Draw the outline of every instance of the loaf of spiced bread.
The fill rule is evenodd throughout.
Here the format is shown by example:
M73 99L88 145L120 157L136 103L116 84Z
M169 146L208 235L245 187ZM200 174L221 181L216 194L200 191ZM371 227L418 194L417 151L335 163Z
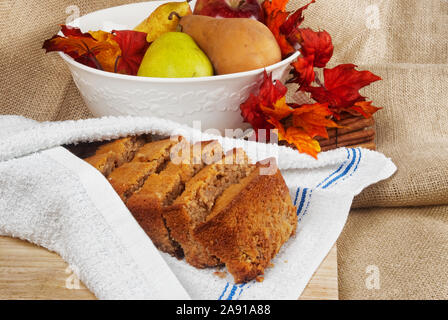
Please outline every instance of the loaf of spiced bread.
M223 155L221 145L216 141L208 141L190 144L182 137L153 141L147 137L128 137L103 144L97 148L96 152L85 160L103 173L158 249L181 259L184 255L188 263L199 268L211 267L225 265L237 283L248 281L262 274L281 247L295 232L297 219L288 189L277 167L267 175L261 171L265 167L261 163L251 164L243 149L234 149Z

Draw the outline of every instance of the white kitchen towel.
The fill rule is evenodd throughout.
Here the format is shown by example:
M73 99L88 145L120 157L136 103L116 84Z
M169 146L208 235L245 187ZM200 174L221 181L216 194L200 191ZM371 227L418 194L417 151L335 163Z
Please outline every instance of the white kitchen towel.
M387 178L395 172L396 167L390 160L380 153L360 148L351 149L341 148L319 154L318 160L287 147L216 136L162 119L134 117L111 117L74 121L38 123L18 116L0 116L0 235L12 236L27 240L56 252L69 263L89 289L100 299L297 299L309 280L337 239L345 223L353 197L369 185ZM287 242L273 261L274 266L266 270L264 281L235 285L230 274L224 279L214 274L215 269L197 269L166 254L157 251L105 178L92 167L60 146L69 143L104 140L141 133L150 133L165 136L181 134L191 141L218 139L226 150L235 147L243 147L253 161L275 156L297 208L298 224L297 234Z

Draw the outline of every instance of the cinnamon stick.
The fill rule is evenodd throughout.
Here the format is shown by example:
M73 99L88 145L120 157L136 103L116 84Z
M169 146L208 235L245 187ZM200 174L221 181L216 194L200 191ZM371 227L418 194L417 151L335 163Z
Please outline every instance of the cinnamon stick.
M375 122L373 118L363 118L347 125L344 125L344 128L331 128L327 130L328 134L330 138L335 136L338 135L342 135L365 128L373 126ZM339 122L338 124L342 126ZM322 138L322 140L324 139L326 138Z
M347 143L353 141L366 141L370 139L368 138L373 138L375 134L375 130L373 129L365 129L367 130L361 129L363 130L360 130L333 137L329 139L324 139L318 138L319 143L321 146L335 145L339 146L343 143Z
M362 119L366 119L362 116L353 116L349 117L341 118L341 120L335 120L336 123L342 126L348 126L348 125L356 122L361 120Z
M368 145L373 144L374 146L374 137L370 137L372 138L363 138L355 140L353 140L345 142L338 143L337 145L335 144L321 146L321 151L326 151L334 149L341 147L353 147L363 145Z
M376 150L376 143L375 145L374 141L370 141L372 142L363 143L356 145L348 146L351 147L361 147L366 149L375 150Z

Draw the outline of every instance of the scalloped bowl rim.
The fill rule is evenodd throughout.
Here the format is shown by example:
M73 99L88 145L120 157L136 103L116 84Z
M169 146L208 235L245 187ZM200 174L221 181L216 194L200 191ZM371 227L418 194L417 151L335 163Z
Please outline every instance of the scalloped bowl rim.
M79 68L90 73L106 77L118 79L152 83L156 82L159 83L184 83L203 82L216 81L228 79L235 79L259 74L265 70L268 72L284 65L290 63L300 55L300 51L296 51L290 56L276 63L266 67L242 72L220 75L202 77L180 78L145 77L121 74L99 70L82 64L74 60L74 59L62 52L58 52L63 60L74 67ZM99 10L89 13L78 18L68 25L73 24L87 16L97 14L102 11L104 11L115 8L134 5L132 4L126 4L128 5L116 6ZM153 2L159 2L158 0Z

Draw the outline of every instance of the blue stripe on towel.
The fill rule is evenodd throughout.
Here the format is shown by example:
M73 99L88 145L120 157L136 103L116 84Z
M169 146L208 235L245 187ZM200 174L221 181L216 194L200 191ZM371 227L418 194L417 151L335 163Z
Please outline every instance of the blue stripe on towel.
M226 300L232 300L233 296L234 296L237 289L238 288L237 285L234 284L229 295Z
M236 293L238 289L240 289L237 297L238 300L240 296L244 289L242 288L249 283L244 283L238 286L235 284L233 285L229 294L226 300L232 300ZM226 292L229 286L229 282L227 282L225 287L218 300L222 300L222 299ZM246 287L249 288L250 286Z
M294 202L293 204L296 205L297 204L298 194L299 196L300 187L298 187L296 191Z
M326 189L327 188L332 184L338 180L346 175L353 166L357 158L355 149L350 149L350 150L353 154L352 160L342 173L341 173L322 186L322 189Z
M362 154L361 150L360 148L356 148L356 149L359 153L359 156L358 161L353 171L350 176L356 171L357 171L358 166L361 160Z
M301 198L300 203L297 210L297 215L299 215L301 211L302 211L306 196L308 188L303 188L303 190ZM298 190L300 189L299 187Z
M302 215L303 218L306 214L307 214L309 206L311 202L312 192L313 194L313 189L311 189L309 194L309 198L307 202L306 207Z
M329 179L339 172L343 168L350 158L350 153L348 149L346 149L347 153L347 157L345 161L332 173L328 176L321 182L315 187L317 188L319 187Z
M227 289L229 286L229 282L227 282L225 287L223 291L219 297L218 300L222 300L222 299L224 295L227 290Z
M333 186L340 182L345 180L353 175L357 170L362 157L362 153L360 149L361 148L357 148L353 149L356 155L356 151L358 154L358 158L356 162L356 164L354 168L349 175L345 175L342 179L338 180Z

